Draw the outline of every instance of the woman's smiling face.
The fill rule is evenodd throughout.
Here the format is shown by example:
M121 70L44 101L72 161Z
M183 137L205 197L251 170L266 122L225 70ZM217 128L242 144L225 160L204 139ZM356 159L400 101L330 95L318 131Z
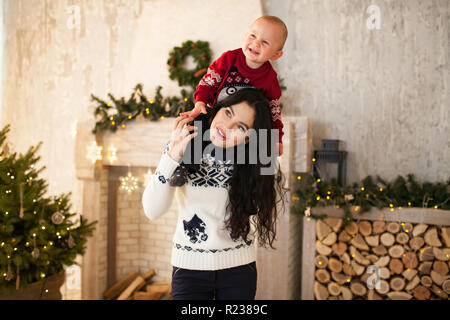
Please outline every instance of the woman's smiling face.
M247 102L241 102L227 107L223 107L218 111L211 124L210 129L210 140L215 146L223 148L233 147L245 141L248 134L249 129L253 128L253 125L255 116L255 112L253 108L249 106Z

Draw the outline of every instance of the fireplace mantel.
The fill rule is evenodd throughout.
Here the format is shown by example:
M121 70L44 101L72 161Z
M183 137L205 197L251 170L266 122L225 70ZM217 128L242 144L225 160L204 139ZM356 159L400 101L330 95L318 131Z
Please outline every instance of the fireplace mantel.
M163 149L170 137L173 123L176 118L165 118L154 122L146 120L128 122L125 129L118 129L116 133L107 132L95 135L90 131L94 128L95 122L92 118L78 121L75 142L75 166L76 176L82 185L82 213L88 220L105 220L104 212L108 209L102 208L100 200L100 177L102 170L106 170L109 166L154 167L158 165ZM296 282L300 276L298 270L292 268L293 264L297 265L300 261L292 261L293 251L300 250L299 245L298 226L301 220L289 214L291 196L289 191L286 196L286 203L285 212L280 215L280 220L277 226L277 239L274 245L278 250L258 249L258 297L265 299L288 299L297 294L289 283ZM283 154L279 159L282 171L287 178L285 187L290 188L293 181L294 173L304 173L311 172L312 146L312 140L310 123L308 118L304 117L284 116ZM82 299L101 299L106 283L101 283L99 275L104 273L104 267L105 261L101 262L100 253L112 247L105 245L107 224L105 223L97 228L92 237L88 240L86 253L83 257L82 270ZM103 147L101 160L93 162L88 157L88 149L95 141L98 146ZM108 155L112 146L116 149L117 161L111 162Z
M114 133L108 132L95 135L90 132L96 123L90 119L78 121L75 148L75 164L77 179L93 178L96 165L113 166L123 166L156 167L159 162L163 148L170 138L173 123L176 118L165 118L154 122L143 120L127 124L125 129L119 129ZM285 134L283 140L284 154L281 158L283 168L292 167L293 172L309 172L311 168L311 137L309 119L305 117L284 117L283 120L285 125L284 130ZM102 160L95 163L88 159L88 148L95 140L98 146L103 146L103 155ZM108 160L108 149L111 145L117 149L117 160L113 163Z

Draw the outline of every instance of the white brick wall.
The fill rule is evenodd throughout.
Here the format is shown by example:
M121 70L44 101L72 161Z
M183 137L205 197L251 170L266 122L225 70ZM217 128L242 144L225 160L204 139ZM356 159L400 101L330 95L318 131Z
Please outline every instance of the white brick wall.
M155 269L156 274L154 278L157 281L170 281L172 268L170 262L172 239L176 226L177 217L175 200L168 212L153 222L145 216L142 206L141 198L144 191L144 186L129 194L124 190L118 189L117 213L118 229L117 238L117 279L121 278L131 271L140 273L144 273L151 269ZM140 178L146 171L134 169L133 173L136 177Z
M170 281L172 268L170 261L172 246L172 238L175 231L177 219L177 206L174 200L168 212L154 221L149 220L144 213L141 200L145 188L142 186L130 194L124 190L118 189L117 198L117 221L116 276L117 281L131 272L144 273L153 268L156 273L154 280L159 281ZM101 172L101 196L101 208L96 231L100 237L97 243L99 256L94 267L99 269L98 286L100 293L99 299L102 299L102 294L107 288L107 229L108 171L105 167ZM300 221L293 216L289 216L289 239L285 239L287 243L284 249L288 251L287 272L289 298L298 298L300 291L299 284L299 263L301 252L299 246L300 242ZM134 176L142 179L143 175L147 172L147 168L133 168L132 172ZM76 292L66 292L66 299L74 298L78 296ZM270 277L268 286L275 281ZM259 268L261 272L265 268ZM290 214L285 211L285 215Z

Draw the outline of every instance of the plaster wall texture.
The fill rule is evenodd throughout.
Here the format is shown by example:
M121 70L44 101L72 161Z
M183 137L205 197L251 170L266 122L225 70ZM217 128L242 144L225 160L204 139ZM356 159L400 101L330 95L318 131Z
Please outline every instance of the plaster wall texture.
M15 151L23 152L40 141L44 142L39 153L42 157L40 163L48 168L42 172L42 177L49 180L49 194L57 194L71 191L75 211L82 192L75 176L73 151L77 119L93 118L94 105L90 99L91 93L103 99L111 92L115 97L129 96L137 83L143 83L146 96L152 97L157 86L163 85L162 95L179 95L180 89L177 83L168 78L167 60L171 49L187 40L198 40L209 41L214 61L222 52L240 47L251 22L262 14L259 0L244 1L158 0L86 0L63 1L42 0L4 0L5 47L1 126L11 123L9 138ZM194 67L187 61L187 67Z
M321 139L340 139L348 153L347 162L347 183L359 181L368 175L379 175L388 181L399 175L414 174L419 181L446 181L450 176L450 62L450 1L446 0L286 0L281 2L276 0L263 1L264 13L278 16L286 22L289 32L284 56L275 62L279 76L284 79L287 89L283 94L282 102L285 107L282 113L309 117L312 124L314 149L321 149ZM367 21L374 14L366 12L370 5L375 5L379 8L380 28L370 30L367 26Z

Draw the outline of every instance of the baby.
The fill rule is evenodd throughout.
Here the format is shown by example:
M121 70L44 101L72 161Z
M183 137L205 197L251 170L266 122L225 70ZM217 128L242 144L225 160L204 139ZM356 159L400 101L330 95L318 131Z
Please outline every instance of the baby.
M281 19L273 16L262 16L253 23L248 31L242 48L225 52L209 66L208 70L199 83L194 93L195 105L194 109L179 115L184 116L196 117L201 113L206 114L206 105L213 107L215 103L245 87L254 87L260 89L269 100L273 122L273 128L279 130L279 141L278 146L280 156L282 152L283 124L281 120L281 112L280 103L281 91L277 75L270 62L279 59L283 54L283 48L288 33L287 28Z

